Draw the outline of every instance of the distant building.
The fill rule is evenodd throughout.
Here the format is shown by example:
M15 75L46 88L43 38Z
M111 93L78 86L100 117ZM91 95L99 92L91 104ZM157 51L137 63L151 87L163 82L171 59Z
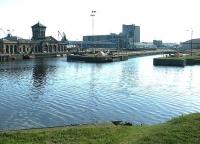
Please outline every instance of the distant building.
M181 43L181 48L186 49L190 49L192 45L193 50L194 49L200 49L200 38L196 38L198 39L194 39L186 41Z
M45 26L38 22L38 23L32 26L32 39L24 39L14 36L13 36L10 34L9 34L4 38L0 39L0 53L7 54L11 54L9 55L16 54L28 54L33 53L31 54L42 53L62 53L67 51L66 42L67 41L58 41L54 38L51 36L47 36L45 35L46 27L47 26Z
M122 33L124 37L128 39L132 39L133 42L140 42L140 27L132 24L133 25L127 25L123 24L122 29Z
M65 43L58 41L54 38L51 36L45 36L46 26L43 25L38 22L38 23L32 26L32 39L31 43L32 47L32 53L52 53L65 52L67 47L66 48Z
M157 48L161 48L162 46L162 40L153 40L153 44L157 46Z
M32 26L32 40L45 39L45 36L46 26L45 26L38 22L38 23Z
M88 47L93 47L106 48L134 48L134 43L139 42L140 42L140 28L139 26L131 25L123 25L122 28L122 33L118 34L110 33L112 34L106 35L101 35L87 36L83 36L83 46L87 47L86 45L89 44Z
M13 36L10 34L9 34L4 38L0 39L0 53L5 54L15 54L26 53L31 51L31 40L19 38L20 37Z
M133 48L140 49L155 49L158 47L156 45L151 42L138 42L134 44L135 47Z

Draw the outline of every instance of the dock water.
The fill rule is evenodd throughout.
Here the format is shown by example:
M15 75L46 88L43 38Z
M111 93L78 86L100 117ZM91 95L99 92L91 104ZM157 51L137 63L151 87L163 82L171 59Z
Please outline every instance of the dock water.
M1 54L0 55L0 62L4 62L9 61L9 55Z

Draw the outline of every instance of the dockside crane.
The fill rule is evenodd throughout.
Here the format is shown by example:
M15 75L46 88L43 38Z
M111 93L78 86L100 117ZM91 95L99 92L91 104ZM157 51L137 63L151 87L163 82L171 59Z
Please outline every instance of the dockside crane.
M61 36L61 41L68 41L66 37L66 34L63 32L62 34L59 30L58 32L58 39L59 41L59 36Z
M14 31L14 29L11 30L9 29L8 28L6 33L3 28L0 28L0 32L1 30L5 35L10 36L11 36L11 35Z

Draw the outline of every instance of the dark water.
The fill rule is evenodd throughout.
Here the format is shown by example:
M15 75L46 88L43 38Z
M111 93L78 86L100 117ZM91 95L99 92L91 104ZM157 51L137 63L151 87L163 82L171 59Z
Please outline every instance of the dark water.
M24 61L16 61L8 63L0 63L0 129L16 129L38 127L58 126L63 125L85 123L104 122L112 120L121 120L128 121L139 124L139 123L152 124L163 122L170 119L175 116L195 112L200 112L200 66L188 66L184 68L168 67L154 67L152 61L154 56L134 58L127 61L104 64L94 64L66 62L66 58L62 58L40 59Z

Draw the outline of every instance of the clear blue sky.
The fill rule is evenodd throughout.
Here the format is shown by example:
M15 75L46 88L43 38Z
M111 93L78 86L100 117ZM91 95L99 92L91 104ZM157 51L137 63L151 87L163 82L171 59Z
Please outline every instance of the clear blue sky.
M92 20L90 16L92 10L96 10L94 34L102 34L117 33L121 32L122 24L135 24L141 26L141 41L153 41L153 39L159 39L165 42L179 42L184 41L190 38L190 31L185 31L192 27L194 31L193 37L196 38L200 37L200 20L199 16L200 12L200 0L0 0L0 28L14 30L12 34L25 38L30 38L32 34L31 31L31 26L39 21L43 24L47 26L47 35L53 35L56 39L58 30L66 33L67 38L71 40L81 40L83 35L90 35L92 32ZM0 37L5 36L0 30Z

